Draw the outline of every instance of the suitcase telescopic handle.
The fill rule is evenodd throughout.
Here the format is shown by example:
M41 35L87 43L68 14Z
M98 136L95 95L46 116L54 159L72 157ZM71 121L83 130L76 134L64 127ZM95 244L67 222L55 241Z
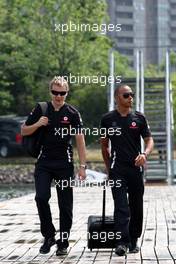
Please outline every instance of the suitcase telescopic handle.
M104 182L103 187L103 201L102 216L102 225L106 224L105 223L105 212L106 198L106 182Z

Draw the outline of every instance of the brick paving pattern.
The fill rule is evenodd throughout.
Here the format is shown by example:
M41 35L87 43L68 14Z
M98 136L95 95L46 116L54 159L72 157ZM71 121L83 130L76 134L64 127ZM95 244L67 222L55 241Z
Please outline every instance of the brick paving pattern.
M57 264L61 263L66 264L113 264L117 263L138 264L156 264L154 263L168 264L175 263L176 257L176 186L146 186L144 200L144 221L143 232L139 242L141 248L139 254L127 254L127 257L118 257L113 250L107 249L93 250L91 253L87 246L87 220L89 215L100 215L102 210L102 187L88 187L86 188L74 187L74 221L70 239L69 255L58 257L55 254L56 249L54 245L49 253L45 255L39 254L39 249L43 240L39 228L39 221L34 199L34 194L27 195L22 197L0 202L0 264L6 263L9 264L27 264L48 263ZM56 193L54 187L52 190L51 207L53 218L53 222L57 228L59 216L56 200ZM107 188L107 198L106 209L108 215L113 214L113 205L110 188Z

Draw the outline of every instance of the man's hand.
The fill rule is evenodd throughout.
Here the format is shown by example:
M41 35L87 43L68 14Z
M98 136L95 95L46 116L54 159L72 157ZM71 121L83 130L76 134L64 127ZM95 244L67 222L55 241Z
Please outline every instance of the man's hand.
M36 122L36 125L37 127L46 126L48 125L48 120L49 122L48 117L44 116L39 117L41 118Z
M39 120L35 123L31 125L27 125L23 124L21 127L21 132L22 136L25 136L33 134L39 127L43 126L47 126L49 121L48 119L49 118L45 116L41 116Z
M80 167L78 173L78 178L81 180L85 180L86 178L86 172L85 168Z
M135 162L135 166L141 167L139 166L144 166L145 162L146 162L146 158L145 154L140 154L136 157Z

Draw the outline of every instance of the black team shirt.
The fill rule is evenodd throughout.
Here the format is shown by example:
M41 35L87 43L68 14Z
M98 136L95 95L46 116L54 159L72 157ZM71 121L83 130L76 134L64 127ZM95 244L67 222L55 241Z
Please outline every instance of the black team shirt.
M61 107L59 111L55 111L53 106L51 102L48 102L48 107L46 116L47 116L49 120L49 124L45 127L43 125L44 132L42 140L42 145L41 152L39 156L39 160L57 160L61 167L66 167L70 164L71 165L73 161L73 154L71 142L71 136L79 133L82 127L82 121L79 112L72 106L66 103ZM26 122L26 125L31 125L37 122L42 115L42 111L40 106L38 103L30 114Z
M110 139L111 143L111 156L110 165L112 169L116 165L135 166L135 159L141 152L141 135L143 139L151 136L151 132L148 124L145 117L142 113L135 111L136 112L131 112L126 116L121 116L117 110L112 111L107 113L102 117L101 121L101 125L100 125L102 129L106 130L106 137ZM110 131L110 133L107 132Z

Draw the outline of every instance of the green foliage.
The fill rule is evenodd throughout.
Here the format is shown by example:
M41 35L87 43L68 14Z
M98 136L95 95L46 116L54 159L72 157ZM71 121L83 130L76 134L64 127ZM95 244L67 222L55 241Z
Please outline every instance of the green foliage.
M0 1L0 92L1 102L0 109L0 113L15 113L19 115L27 115L31 109L35 105L36 101L49 100L48 85L49 81L56 75L70 76L69 74L77 76L109 76L109 52L112 47L112 43L106 35L91 31L70 31L61 33L58 29L58 24L73 23L77 26L83 24L99 24L108 22L106 0L58 0L32 1L24 0ZM81 112L86 126L98 126L101 115L107 111L107 92L108 84L104 85L93 83L77 83L70 84L70 95L68 98L69 102L74 104ZM127 59L115 52L117 70L115 75L125 76L130 72Z
M145 77L153 77L151 78L158 77L163 77L165 73L161 69L158 65L155 65L149 64L145 70Z
M171 51L170 56L170 62L172 67L176 68L176 53L173 51Z
M13 102L13 98L8 91L0 91L1 105L0 111L0 115L2 115L10 113L10 109L11 105Z
M176 77L175 73L176 69L176 53L172 51L171 50L170 56L171 72L172 70L171 78L172 88L173 94L172 92L173 106L173 112L175 124L174 125L174 142L176 145L176 124L175 126L176 122Z

